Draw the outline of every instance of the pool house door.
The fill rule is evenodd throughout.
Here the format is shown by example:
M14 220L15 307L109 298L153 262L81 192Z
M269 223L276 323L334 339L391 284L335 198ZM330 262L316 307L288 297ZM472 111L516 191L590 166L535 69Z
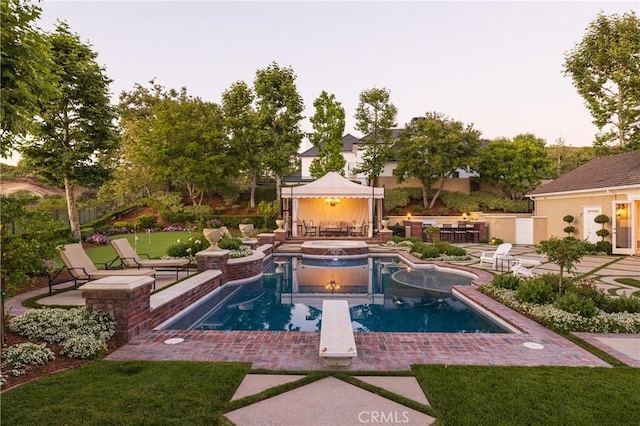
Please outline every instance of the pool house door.
M613 201L613 207L614 217L612 221L612 250L613 254L617 254L634 255L634 250L635 219L636 213L634 208L633 202L629 201Z

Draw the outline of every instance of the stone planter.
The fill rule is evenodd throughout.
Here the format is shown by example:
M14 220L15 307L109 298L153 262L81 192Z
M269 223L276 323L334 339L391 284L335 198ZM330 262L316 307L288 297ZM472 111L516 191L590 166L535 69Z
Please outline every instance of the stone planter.
M389 222L389 220L383 220L385 219L381 220L382 228L383 229L387 229Z
M245 241L249 240L251 234L254 230L254 224L239 224L239 229L242 234L242 240Z
M277 226L278 226L277 230L283 230L283 228L284 220L280 219L278 219L275 221Z
M229 235L229 231L225 226L218 228L204 228L203 231L204 236L210 244L210 246L206 251L214 251L221 250L217 245L224 235Z

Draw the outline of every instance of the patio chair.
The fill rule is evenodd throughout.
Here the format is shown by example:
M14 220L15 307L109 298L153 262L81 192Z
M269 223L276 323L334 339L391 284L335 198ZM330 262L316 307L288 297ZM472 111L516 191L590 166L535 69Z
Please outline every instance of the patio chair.
M110 241L112 246L124 267L129 268L150 268L159 271L176 271L176 279L178 279L180 270L188 269L189 264L189 260L184 258L168 259L151 259L148 254L138 254L137 253L126 238L121 238ZM147 256L147 259L141 259L140 255Z
M308 225L304 219L303 221L304 235L302 236L317 236L317 227Z
M77 286L78 281L82 281L86 282L101 278L112 276L150 276L154 278L153 286L155 290L155 273L153 269L124 270L120 269L116 270L109 269L99 270L86 253L80 243L66 244L60 251L61 258L66 267L70 272L74 279L74 285Z
M350 231L351 236L364 236L365 222L366 221L362 221L360 225L358 225L351 227L351 233Z
M495 251L490 252L486 251L482 251L480 255L480 266L483 263L491 263L493 268L495 269L498 257L502 257L507 256L513 245L509 243L504 243L499 245Z

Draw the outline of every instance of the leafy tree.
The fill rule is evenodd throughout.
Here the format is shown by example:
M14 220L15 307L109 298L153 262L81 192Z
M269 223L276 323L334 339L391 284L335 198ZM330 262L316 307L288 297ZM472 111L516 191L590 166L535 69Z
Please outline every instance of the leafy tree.
M584 244L579 240L573 237L557 238L559 237L551 237L550 239L540 242L538 247L537 252L546 254L550 262L557 264L560 268L559 275L559 294L562 295L563 289L562 285L563 279L563 273L565 269L569 273L572 271L575 265L586 253Z
M343 175L346 162L341 152L343 144L342 139L345 126L345 112L340 102L336 102L334 94L329 95L324 89L314 103L316 110L314 116L310 120L314 128L314 132L310 139L314 146L318 148L319 153L318 157L313 160L310 166L311 177L318 178L331 171L338 172Z
M106 77L104 69L100 67L96 61L97 54L92 51L90 46L81 42L78 35L71 33L66 23L59 23L55 32L49 36L54 62L52 69L54 83L57 87L56 96L42 105L40 127L32 140L26 142L21 151L28 163L40 170L47 178L64 184L72 235L80 240L80 229L74 192L75 185L98 186L109 178L112 169L111 160L118 146L118 136L114 128L115 112L109 101L108 85L111 81Z
M551 161L545 148L545 141L530 134L520 134L511 140L503 138L492 141L484 149L480 150L479 172L482 179L498 188L506 198L517 200L523 199L526 193L536 188L551 172Z
M455 121L439 113L433 112L412 121L405 128L396 142L394 151L399 164L394 172L400 182L415 176L422 184L423 206L433 208L444 186L446 179L453 176L456 170L460 168L469 168L473 163L480 145L480 132L474 130L472 125L465 126L462 122ZM432 185L439 180L440 184L429 205L429 197Z
M0 286L3 297L0 303L0 320L4 320L4 294L15 295L19 287L29 282L33 276L46 272L47 267L43 260L53 260L56 256L56 245L62 242L55 235L53 231L59 224L53 221L48 213L36 209L32 206L38 198L33 196L25 197L10 197L0 196L0 209L2 213L0 217ZM0 330L4 330L3 324L0 324ZM1 341L4 336L0 336Z
M228 146L224 129L224 117L221 109L217 104L204 101L197 97L190 97L184 88L175 99L164 99L153 107L154 116L151 120L149 132L140 136L139 149L144 153L153 175L170 184L182 186L194 206L202 203L205 190L212 187L222 188L229 184L229 179L237 175L238 166L228 154Z
M549 157L553 164L550 179L555 179L575 169L596 157L594 147L568 147L562 138L558 138L555 144L548 147L547 149Z
M254 88L257 98L257 106L259 117L260 138L265 156L265 165L274 174L276 182L276 193L277 199L281 198L282 177L293 170L297 160L297 156L303 134L299 127L304 107L302 98L299 94L295 83L296 75L291 67L281 67L274 61L266 68L257 70L254 84Z
M173 89L167 90L153 79L149 83L149 88L136 82L131 92L124 91L120 93L117 109L119 117L120 132L122 136L119 157L119 162L114 172L113 179L101 187L98 194L99 198L105 200L119 199L132 200L142 196L147 197L167 186L167 182L158 174L153 169L147 158L148 154L140 142L150 133L155 118L154 110L161 101L169 99L178 100L180 93Z
M359 101L355 116L356 122L355 128L364 134L363 141L364 152L362 158L362 162L354 171L358 173L366 173L371 186L375 185L375 180L382 172L389 158L389 152L392 142L392 130L396 125L397 109L390 101L390 92L384 88L379 89L375 88L360 92Z
M571 76L574 85L583 98L600 132L596 137L594 146L601 151L609 144L617 140L617 145L624 150L634 150L640 148L640 131L630 125L635 119L634 106L640 104L640 20L634 11L621 15L606 16L602 12L590 24L582 41L565 55L564 76Z
M256 208L255 191L257 184L257 179L263 167L263 146L257 136L258 132L257 124L258 118L257 113L252 105L255 96L251 88L243 81L238 81L222 94L222 106L225 117L225 126L229 139L231 154L241 162L243 168L249 175L251 180L250 199L250 208Z
M0 99L0 121L1 125L0 142L0 156L4 158L10 157L11 151L19 147L20 140L35 130L35 118L39 112L40 103L45 102L55 94L55 88L51 74L52 59L49 43L45 34L35 26L35 21L40 17L41 9L27 1L17 0L2 0L0 4L0 11L2 22L0 29L0 37L2 44L0 51L1 90Z

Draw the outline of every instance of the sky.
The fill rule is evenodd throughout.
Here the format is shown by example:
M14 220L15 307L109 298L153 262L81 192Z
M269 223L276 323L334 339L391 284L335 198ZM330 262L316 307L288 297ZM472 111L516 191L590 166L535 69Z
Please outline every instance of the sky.
M563 71L564 56L580 41L599 12L609 15L639 10L640 1L537 1L533 2L497 1L328 2L292 1L285 2L155 1L75 1L45 0L40 3L43 12L37 26L46 31L53 31L56 21L62 20L98 53L98 61L112 80L111 91L114 104L120 92L133 90L134 83L146 84L152 79L167 88L186 87L190 95L219 103L223 92L240 79L252 85L257 70L266 68L272 62L291 67L297 76L296 85L306 107L301 127L306 133L313 130L308 118L314 114L313 102L323 90L333 94L346 110L346 133L362 136L355 128L355 113L361 92L375 87L389 89L391 102L398 108L397 125L401 128L414 117L435 111L474 127L487 139L533 133L551 145L561 138L570 146L591 146L597 130L583 101Z

